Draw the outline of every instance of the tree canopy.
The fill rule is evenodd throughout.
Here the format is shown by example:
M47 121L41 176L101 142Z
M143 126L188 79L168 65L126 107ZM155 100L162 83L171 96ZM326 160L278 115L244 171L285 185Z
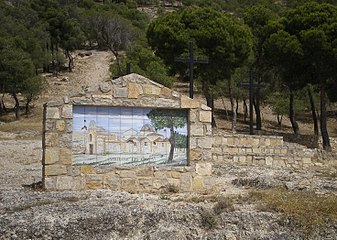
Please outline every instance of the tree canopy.
M207 58L210 63L195 67L196 76L200 78L202 83L202 89L207 100L208 106L213 107L213 97L209 85L214 85L219 81L223 80L230 77L233 70L243 64L247 59L251 52L252 46L252 36L249 28L235 18L231 16L209 8L190 7L178 12L169 13L159 17L150 24L147 32L147 36L149 43L156 55L162 58L166 64L170 66L170 74L179 73L181 77L186 77L186 67L182 64L175 62L173 58L186 55L186 50L189 41L192 41L197 57L202 58Z
M278 31L270 36L268 43L271 55L274 55L274 60L281 70L284 76L284 80L291 89L299 89L309 83L320 85L321 99L321 112L320 116L321 128L321 132L323 140L323 147L328 150L330 146L326 123L326 90L330 84L335 84L336 75L337 47L337 7L330 4L319 4L314 2L310 2L287 12L286 16L280 21L281 27Z

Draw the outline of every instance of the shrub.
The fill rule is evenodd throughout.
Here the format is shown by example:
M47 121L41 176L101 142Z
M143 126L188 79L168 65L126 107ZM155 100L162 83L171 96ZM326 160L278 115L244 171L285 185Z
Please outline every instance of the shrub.
M205 228L210 229L214 229L217 225L217 219L215 213L211 210L207 209L203 209L201 213L201 218L202 226Z
M260 209L266 211L273 211L282 213L294 218L306 231L310 231L316 226L322 226L330 221L337 221L337 196L333 194L318 195L313 192L295 192L289 191L283 188L276 188L272 189L255 191L250 192L250 197L254 200L260 202Z
M234 208L233 199L229 197L219 197L216 203L213 208L214 212L217 214L219 214L225 211L232 211L236 210Z

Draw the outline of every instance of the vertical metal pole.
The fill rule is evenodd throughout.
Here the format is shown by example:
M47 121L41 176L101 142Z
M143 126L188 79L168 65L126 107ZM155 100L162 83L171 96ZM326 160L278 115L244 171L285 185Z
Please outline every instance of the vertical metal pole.
M250 122L249 131L250 135L254 135L253 126L254 125L253 118L253 86L253 81L252 70L250 70L249 73L249 100L249 108Z
M192 41L189 41L189 67L190 83L189 89L190 91L190 98L194 99L193 98L193 54Z

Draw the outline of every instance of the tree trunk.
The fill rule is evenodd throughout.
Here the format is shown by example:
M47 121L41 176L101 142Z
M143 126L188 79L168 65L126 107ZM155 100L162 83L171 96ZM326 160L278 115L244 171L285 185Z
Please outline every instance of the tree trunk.
M122 68L121 63L120 57L118 51L116 51L113 49L109 48L113 54L115 56L118 70L118 76L122 76L124 75L123 72Z
M25 110L25 114L27 118L30 112L29 104L31 103L32 99L32 97L27 97L26 99Z
M294 134L297 135L299 131L299 127L296 120L295 116L294 105L294 94L291 90L290 94L289 111L289 116L291 123Z
M318 136L319 132L318 127L318 120L316 112L315 104L314 102L312 90L311 86L308 86L307 89L309 99L311 108L312 115L314 127L314 135L317 136Z
M326 100L325 85L321 80L320 87L320 103L321 107L320 120L320 125L322 138L323 144L323 149L327 151L331 151L331 147L328 133L327 126L326 106Z
M1 102L2 107L4 112L6 113L7 111L6 104L5 106L4 99L4 94L5 96L4 92L2 95Z
M282 126L282 123L283 115L279 115L278 113L277 118L278 126L281 130Z
M19 101L17 97L16 93L12 93L12 97L13 97L15 101L15 105L14 109L15 111L15 115L16 119L19 119L20 118L20 114L19 109L20 111Z
M68 71L71 72L72 72L72 69L74 65L73 58L69 50L65 50L67 51L65 52L67 57L68 57Z
M209 89L207 81L202 81L202 90L206 99L207 105L209 107L212 109L212 127L216 127L216 123L214 117L214 100L213 96L209 91Z
M259 87L256 92L254 100L255 100L254 102L254 106L256 114L256 130L261 130L262 128L262 122L261 115L260 104Z
M236 115L238 115L239 105L239 100L240 99L236 98L236 111L235 109Z
M246 124L247 121L248 111L247 102L246 104L246 99L244 99L243 102L243 113L244 121Z
M231 129L233 133L236 131L236 122L237 118L236 115L236 111L234 111L234 98L232 92L232 85L231 80L229 80L228 89L229 96L230 100L231 107L232 119L232 125Z
M226 117L227 121L229 121L229 117L227 108L223 97L221 97L225 112L226 113Z
M168 163L172 163L173 162L174 152L175 144L175 140L174 131L173 124L171 124L170 131L170 145L171 143L170 149L168 161Z

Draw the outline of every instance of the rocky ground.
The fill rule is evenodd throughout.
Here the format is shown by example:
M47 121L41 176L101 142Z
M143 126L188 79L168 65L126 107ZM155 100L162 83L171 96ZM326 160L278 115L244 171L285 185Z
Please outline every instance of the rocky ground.
M0 176L0 239L179 239L332 239L336 239L337 233L337 222L332 222L323 227L316 227L308 233L294 219L283 214L268 210L261 209L258 204L250 199L249 193L255 189L267 189L283 186L292 191L312 191L322 195L326 194L337 193L336 169L300 170L269 169L261 167L215 166L214 173L222 181L227 182L226 187L217 193L190 194L165 192L156 194L117 192L102 190L75 192L47 192L40 190L38 185L28 186L41 180L41 143L38 139L33 141L21 140L3 140L2 144ZM221 199L231 199L232 203L217 208ZM25 151L25 157L22 156L18 149Z
M217 192L205 192L198 194L164 192L155 194L118 192L102 190L75 192L45 192L40 189L41 173L41 114L40 107L44 101L56 96L62 96L74 90L109 79L108 65L112 55L105 52L92 51L91 54L76 54L74 73L64 73L58 76L48 76L49 89L36 104L35 116L29 120L25 119L15 122L7 123L0 127L0 239L144 239L241 239L337 239L337 222L326 218L323 223L313 223L310 227L293 216L273 208L264 207L251 195L256 191L262 191L273 189L297 193L311 193L321 197L337 195L337 170L331 167L306 170L271 169L263 167L231 166L219 164L214 166L214 175L218 176L218 180L226 183L224 188Z

